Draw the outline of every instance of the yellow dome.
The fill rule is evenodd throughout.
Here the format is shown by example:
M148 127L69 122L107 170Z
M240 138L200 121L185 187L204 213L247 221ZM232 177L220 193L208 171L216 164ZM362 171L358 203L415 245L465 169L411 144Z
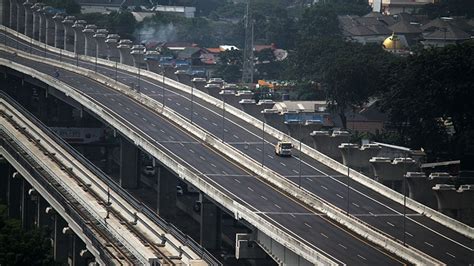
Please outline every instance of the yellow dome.
M397 35L393 34L392 35L384 40L383 45L383 46L385 49L394 50L404 49L405 48L404 46Z

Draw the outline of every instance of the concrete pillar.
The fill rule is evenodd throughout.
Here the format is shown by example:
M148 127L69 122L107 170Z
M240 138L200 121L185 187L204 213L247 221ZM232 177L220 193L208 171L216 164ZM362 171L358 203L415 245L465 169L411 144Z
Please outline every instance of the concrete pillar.
M96 56L99 58L106 59L107 57L107 47L105 42L108 32L106 29L99 29L95 32L97 33L93 35L94 40L95 38L96 48Z
M235 90L221 90L219 93L219 98L225 101L226 105L230 105L235 106L233 104L236 98L235 95ZM194 82L193 84L192 82L193 86L195 86Z
M174 218L176 214L176 205L177 193L176 189L177 183L177 179L175 175L167 169L162 166L157 169L158 170L157 179L157 214L167 220Z
M109 34L106 39L105 42L107 50L107 59L111 61L118 62L120 61L120 55L119 51L117 47L120 36L117 34Z
M52 18L54 22L54 47L62 49L64 48L64 35L65 31L62 22L64 20L64 16L62 14L56 13Z
M35 211L36 211L31 197L37 197L37 193L25 179L24 178L22 183L21 198L21 218L22 228L27 230L33 227L34 223Z
M31 8L33 5L34 4L30 1L28 0L24 2L24 12L25 10L24 19L24 34L29 37L32 37L33 35L33 14Z
M96 50L96 42L93 38L94 35L97 28L97 26L93 24L89 24L87 25L86 25L84 30L82 31L84 35L85 41L85 55L93 57L95 57L97 53Z
M343 164L352 168L360 171L364 171L364 173L369 173L370 166L369 161L372 157L376 157L379 152L381 148L379 145L373 144L364 144L359 150L359 145L355 144L347 143L342 143L339 147L341 153L343 158Z
M310 133L313 141L313 147L320 152L334 159L338 160L342 160L342 155L338 147L342 143L347 143L350 138L350 133L346 131L333 131L332 135L329 131L314 131Z
M44 17L46 22L45 29L45 41L47 45L54 46L55 44L55 22L53 18L54 15L51 13L54 12L50 10L53 8L47 8L45 7L44 9L45 15Z
M9 23L9 27L16 30L17 22L17 18L16 20L17 14L17 0L10 0L10 12Z
M71 261L73 266L86 265L87 265L86 261L87 257L80 254L86 249L86 245L77 235L73 235L75 236L72 236L72 240Z
M200 239L200 243L203 247L207 249L214 250L220 249L221 245L222 232L221 219L222 214L220 209L215 204L205 197L205 195L201 193L200 196L201 208Z
M25 29L25 8L23 4L23 0L17 0L17 27L16 25L17 31L19 31L20 33L24 33Z
M57 214L54 214L53 240L53 257L56 262L63 264L68 264L68 241L69 235L65 235L62 230L68 225L61 216Z
M40 15L39 10L41 10L43 6L43 4L41 3L35 3L31 8L32 13L33 17L33 24L32 31L33 37L35 40L39 40L40 19Z
M145 47L142 45L133 45L132 48L131 52L130 52L133 59L133 65L138 68L141 68L141 66L143 63L144 55L145 51Z
M50 206L49 205L47 201L42 197L38 195L36 206L36 220L35 222L38 228L50 227L50 223L51 219L50 215L47 215L46 210L46 208Z
M43 9L38 10L39 16L39 41L44 43L46 39L46 16L44 8L46 7L41 8Z
M74 33L74 52L78 54L84 54L85 40L85 38L83 32L86 22L87 21L81 20L76 20L74 24L72 26Z
M7 161L1 155L0 158L0 203L5 204L8 202L7 198L8 192L7 194L8 188L8 183L10 168L11 167Z
M474 185L472 184L466 184L460 186L457 191L460 197L459 206L458 219L459 217L460 221L470 226L474 225L474 190Z
M64 42L63 46L65 50L73 52L75 51L74 47L75 39L75 35L74 31L72 27L74 25L75 17L73 16L66 16L64 20L62 21L64 32Z
M130 55L131 49L132 41L127 39L123 39L119 41L118 50L119 48L120 59L120 63L128 65L133 65L133 60L131 54Z
M122 137L120 140L120 185L124 188L137 188L138 184L138 180L139 170L138 166L139 158L139 151L137 147L132 143L131 143L126 139Z
M287 127L287 132L289 132L290 136L298 140L300 140L304 143L310 145L311 142L312 144L312 138L310 134L313 132L321 129L322 125L321 123L315 123L302 119L299 121L285 121L284 123Z
M10 171L10 173L8 179L8 186L7 195L8 199L7 203L8 207L8 216L11 218L20 219L21 217L21 196L22 182L22 178L18 172L16 172Z
M159 63L160 57L160 53L157 51L149 50L151 51L146 51L144 60L146 64L147 68L147 70L156 73L161 73L160 62Z
M403 179L407 172L412 172L417 171L418 166L416 162L411 158L395 158L392 162L389 158L381 157L372 157L369 161L373 169L373 175L375 179L387 186L399 192L402 192L402 185Z

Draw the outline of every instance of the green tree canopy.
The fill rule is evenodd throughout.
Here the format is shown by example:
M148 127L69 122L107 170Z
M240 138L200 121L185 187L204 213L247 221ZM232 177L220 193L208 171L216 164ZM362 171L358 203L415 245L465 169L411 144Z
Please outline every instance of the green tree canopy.
M74 15L78 14L81 12L81 8L79 4L74 0L42 0L41 2L52 7L60 9L64 9L67 14Z

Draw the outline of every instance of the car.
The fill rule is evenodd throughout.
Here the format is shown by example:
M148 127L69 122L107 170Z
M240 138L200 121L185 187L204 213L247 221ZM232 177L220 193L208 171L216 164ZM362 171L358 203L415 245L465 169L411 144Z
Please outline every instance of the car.
M209 83L204 86L206 88L221 88L221 85L219 84L213 83Z
M206 82L206 80L207 79L203 78L196 77L192 79L192 82Z
M293 146L291 142L281 141L279 141L275 146L275 154L279 156L291 156L291 154Z
M155 167L151 166L145 166L143 170L143 173L146 175L150 175L148 176L155 175L156 171L155 172Z
M212 83L217 83L221 84L225 81L221 78L210 78L207 82L211 84Z
M274 104L275 102L273 100L269 99L262 99L258 101L257 105L270 104Z
M238 102L241 104L254 104L257 102L253 99L242 99Z
M187 71L185 70L177 70L173 73L176 75L180 75L187 74Z
M235 90L231 90L225 89L223 90L222 90L218 93L221 95L235 95Z

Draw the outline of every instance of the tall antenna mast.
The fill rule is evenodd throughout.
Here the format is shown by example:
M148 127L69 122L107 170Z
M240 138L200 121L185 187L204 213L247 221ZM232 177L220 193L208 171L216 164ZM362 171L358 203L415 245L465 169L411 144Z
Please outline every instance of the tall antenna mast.
M253 44L254 34L254 22L250 12L250 1L252 0L247 0L246 12L245 19L244 24L245 22L245 43L243 63L242 82L244 84L253 84L254 64L254 54L253 50L254 42Z

